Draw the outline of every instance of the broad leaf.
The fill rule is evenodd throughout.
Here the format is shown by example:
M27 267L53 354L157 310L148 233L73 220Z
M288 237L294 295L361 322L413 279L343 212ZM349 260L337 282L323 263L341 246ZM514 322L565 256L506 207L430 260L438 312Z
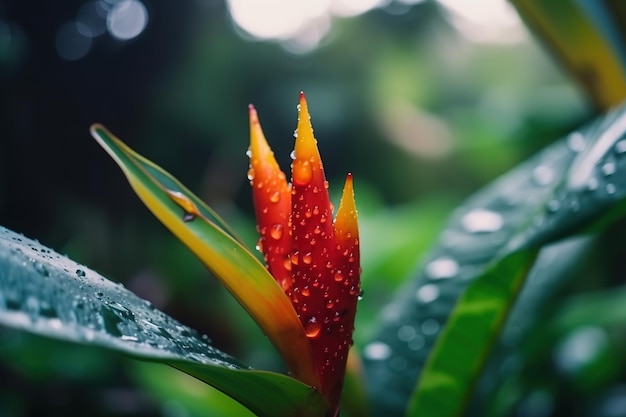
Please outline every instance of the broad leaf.
M566 0L558 1L532 0L511 0L527 23L570 73L599 109L605 110L622 102L626 97L626 49L624 43L624 8L621 2L587 1Z
M134 190L155 216L198 256L250 314L280 353L294 377L313 386L319 386L318 377L312 361L301 359L310 357L310 345L302 325L289 299L260 261L241 244L225 227L224 223L195 196L168 173L136 153L102 126L94 125L91 130L92 135L120 166Z
M624 197L626 193L626 111L619 109L548 148L471 198L454 213L439 242L413 280L383 312L379 330L373 339L364 349L364 361L371 385L370 390L379 414L403 416L417 380L423 386L442 386L439 382L444 374L451 382L428 398L428 404L440 404L452 414L436 414L437 407L430 407L427 415L456 415L464 405L444 406L453 398L467 400L474 385L468 382L467 375L474 381L479 377L482 365L501 329L497 323L515 301L521 273L528 267L532 255L544 245L592 226L599 227L625 212ZM463 369L461 381L454 383L455 372L445 368L446 355L452 348L446 346L446 340L457 340L464 337L471 341L467 349L455 350L456 358L447 358L457 364L465 363L470 369ZM473 329L464 328L465 315L483 310L482 297L474 297L475 293L491 287L500 294L495 296L491 311L484 310L480 319L472 320ZM411 407L414 412L423 411L422 402L417 400ZM445 333L432 352L437 336ZM511 271L503 276L500 272L502 268ZM460 298L467 289L468 296ZM430 353L434 358L426 361Z
M270 372L253 370L226 354L212 347L208 338L204 337L154 308L148 301L139 298L119 284L109 281L97 273L23 236L0 226L0 324L41 335L87 345L93 345L125 353L137 358L171 365L217 388L236 399L260 416L291 416L296 415L323 416L326 411L323 398L307 385L285 375Z

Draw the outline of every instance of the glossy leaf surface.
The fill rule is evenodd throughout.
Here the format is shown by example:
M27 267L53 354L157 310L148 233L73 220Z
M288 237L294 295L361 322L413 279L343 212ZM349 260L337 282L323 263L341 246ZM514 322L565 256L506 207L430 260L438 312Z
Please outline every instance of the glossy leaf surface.
M471 394L473 384L462 378L456 383L454 370L443 367L443 358L435 359L452 349L444 345L445 340L459 340L450 333L464 334L468 331L461 325L465 311L472 313L482 308L482 297L471 297L475 287L506 287L512 285L529 263L533 253L548 243L592 227L599 227L624 214L624 197L626 193L626 114L624 109L618 109L578 132L574 132L501 178L471 198L453 214L436 247L426 259L417 276L383 312L379 330L362 353L371 385L370 390L378 411L397 416L403 415L417 381L424 386L435 386L444 374L449 380L448 391L442 390L429 396L429 415L455 415L464 405L446 406L452 395L465 401ZM511 307L517 296L517 291L505 291L496 298L500 308L471 323L482 327L472 328L466 336L473 344L467 349L457 349L452 362L469 364L474 382L479 377L483 362L473 358L488 354L501 329L495 325L496 315ZM451 413L433 414L438 408L431 405L438 404ZM505 276L492 273L504 267L511 272ZM416 413L426 408L414 402L411 409ZM440 344L435 342L442 331L445 335ZM434 345L433 360L426 361ZM467 290L468 299L461 295ZM512 261L519 256L522 260Z
M0 228L0 324L36 334L86 345L97 346L124 353L145 360L169 364L217 388L236 399L261 416L289 416L298 415L321 416L325 415L325 406L321 396L305 384L284 375L251 369L230 356L212 347L209 340L156 309L147 301L139 298L122 286L30 239L4 228Z
M317 376L312 362L301 360L301 353L309 349L308 340L291 302L260 261L229 233L223 229L221 221L214 216L208 217L199 199L161 168L137 154L102 126L94 125L91 130L93 136L120 166L136 193L157 218L197 255L250 314L280 353L294 377L313 386L317 386Z

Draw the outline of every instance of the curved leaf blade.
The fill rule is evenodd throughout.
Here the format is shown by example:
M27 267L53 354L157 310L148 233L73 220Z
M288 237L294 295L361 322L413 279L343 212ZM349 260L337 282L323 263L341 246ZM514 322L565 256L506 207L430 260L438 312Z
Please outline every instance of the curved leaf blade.
M310 387L285 375L251 369L230 356L212 347L209 340L156 309L147 301L139 298L119 284L109 281L97 273L55 252L36 242L0 226L0 325L19 329L40 335L85 345L96 346L120 352L144 360L169 364L217 388L239 401L260 416L291 416L295 415L324 416L326 412L325 400Z
M463 292L484 276L502 260L515 252L536 251L547 244L583 231L595 230L626 214L626 139L626 109L622 107L549 147L472 197L453 214L436 247L427 258L414 280L406 285L398 296L383 312L378 332L364 350L364 359L369 381L376 381L369 388L377 411L392 416L403 416L418 378L422 384L434 369L425 367L438 335L446 332L453 309ZM491 338L485 340L481 349L490 350ZM482 364L475 368L474 379L479 377ZM472 384L457 389L471 391ZM510 305L515 301L515 294L511 292ZM473 363L468 354L467 363Z
M311 386L319 386L318 376L310 356L310 346L303 327L289 299L259 260L239 242L226 232L200 209L200 200L185 188L168 173L139 155L99 124L91 127L92 135L122 169L134 191L155 216L198 256L249 313L281 354L293 376Z
M419 416L427 414L433 417L461 416L470 397L477 378L487 359L489 353L501 331L510 309L520 290L530 269L533 265L537 254L537 250L526 250L513 253L498 262L483 275L477 278L460 297L451 313L446 326L437 340L422 372L421 379L410 400L407 416Z

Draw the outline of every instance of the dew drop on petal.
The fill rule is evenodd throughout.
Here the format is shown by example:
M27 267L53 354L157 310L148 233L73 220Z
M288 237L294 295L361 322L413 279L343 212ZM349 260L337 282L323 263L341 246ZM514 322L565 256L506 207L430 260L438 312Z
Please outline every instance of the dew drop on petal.
M281 195L279 191L275 191L271 193L269 197L269 201L273 203L277 203L280 201Z
M622 139L615 144L615 151L619 154L621 154L626 153L626 139Z
M321 328L322 326L315 316L314 316L312 317L311 317L305 322L304 327L306 336L310 338L317 338L320 334Z
M339 270L335 272L334 276L334 280L337 282L339 282L343 281L344 277L341 271Z
M304 264L311 264L312 260L312 256L311 253L307 253L302 256L302 260Z
M302 288L301 293L302 295L307 297L310 296L310 291L308 286L306 286Z
M291 271L292 267L292 264L290 258L286 258L283 262L283 266L287 271Z
M270 227L270 234L271 238L275 240L279 240L281 239L283 235L284 229L283 225L279 223L276 223Z
M250 181L254 180L255 176L254 175L254 170L251 168L250 168L247 173L247 177Z
M292 176L294 183L304 185L309 184L312 178L312 168L310 162L308 161L295 160L293 164L292 172Z

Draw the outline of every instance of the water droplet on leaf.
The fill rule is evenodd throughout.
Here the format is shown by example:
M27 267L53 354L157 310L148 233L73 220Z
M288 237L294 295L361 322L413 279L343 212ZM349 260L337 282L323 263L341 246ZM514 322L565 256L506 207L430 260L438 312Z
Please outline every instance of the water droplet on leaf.
M451 278L457 275L459 271L459 265L453 258L442 256L430 262L426 267L426 274L432 279L442 279Z
M466 231L470 233L486 233L495 232L501 229L504 222L502 216L498 213L489 210L481 209L475 209L465 214L461 220L461 224Z
M432 284L426 284L421 287L417 290L416 295L417 300L423 303L429 303L437 299L439 295L439 289L436 285Z

